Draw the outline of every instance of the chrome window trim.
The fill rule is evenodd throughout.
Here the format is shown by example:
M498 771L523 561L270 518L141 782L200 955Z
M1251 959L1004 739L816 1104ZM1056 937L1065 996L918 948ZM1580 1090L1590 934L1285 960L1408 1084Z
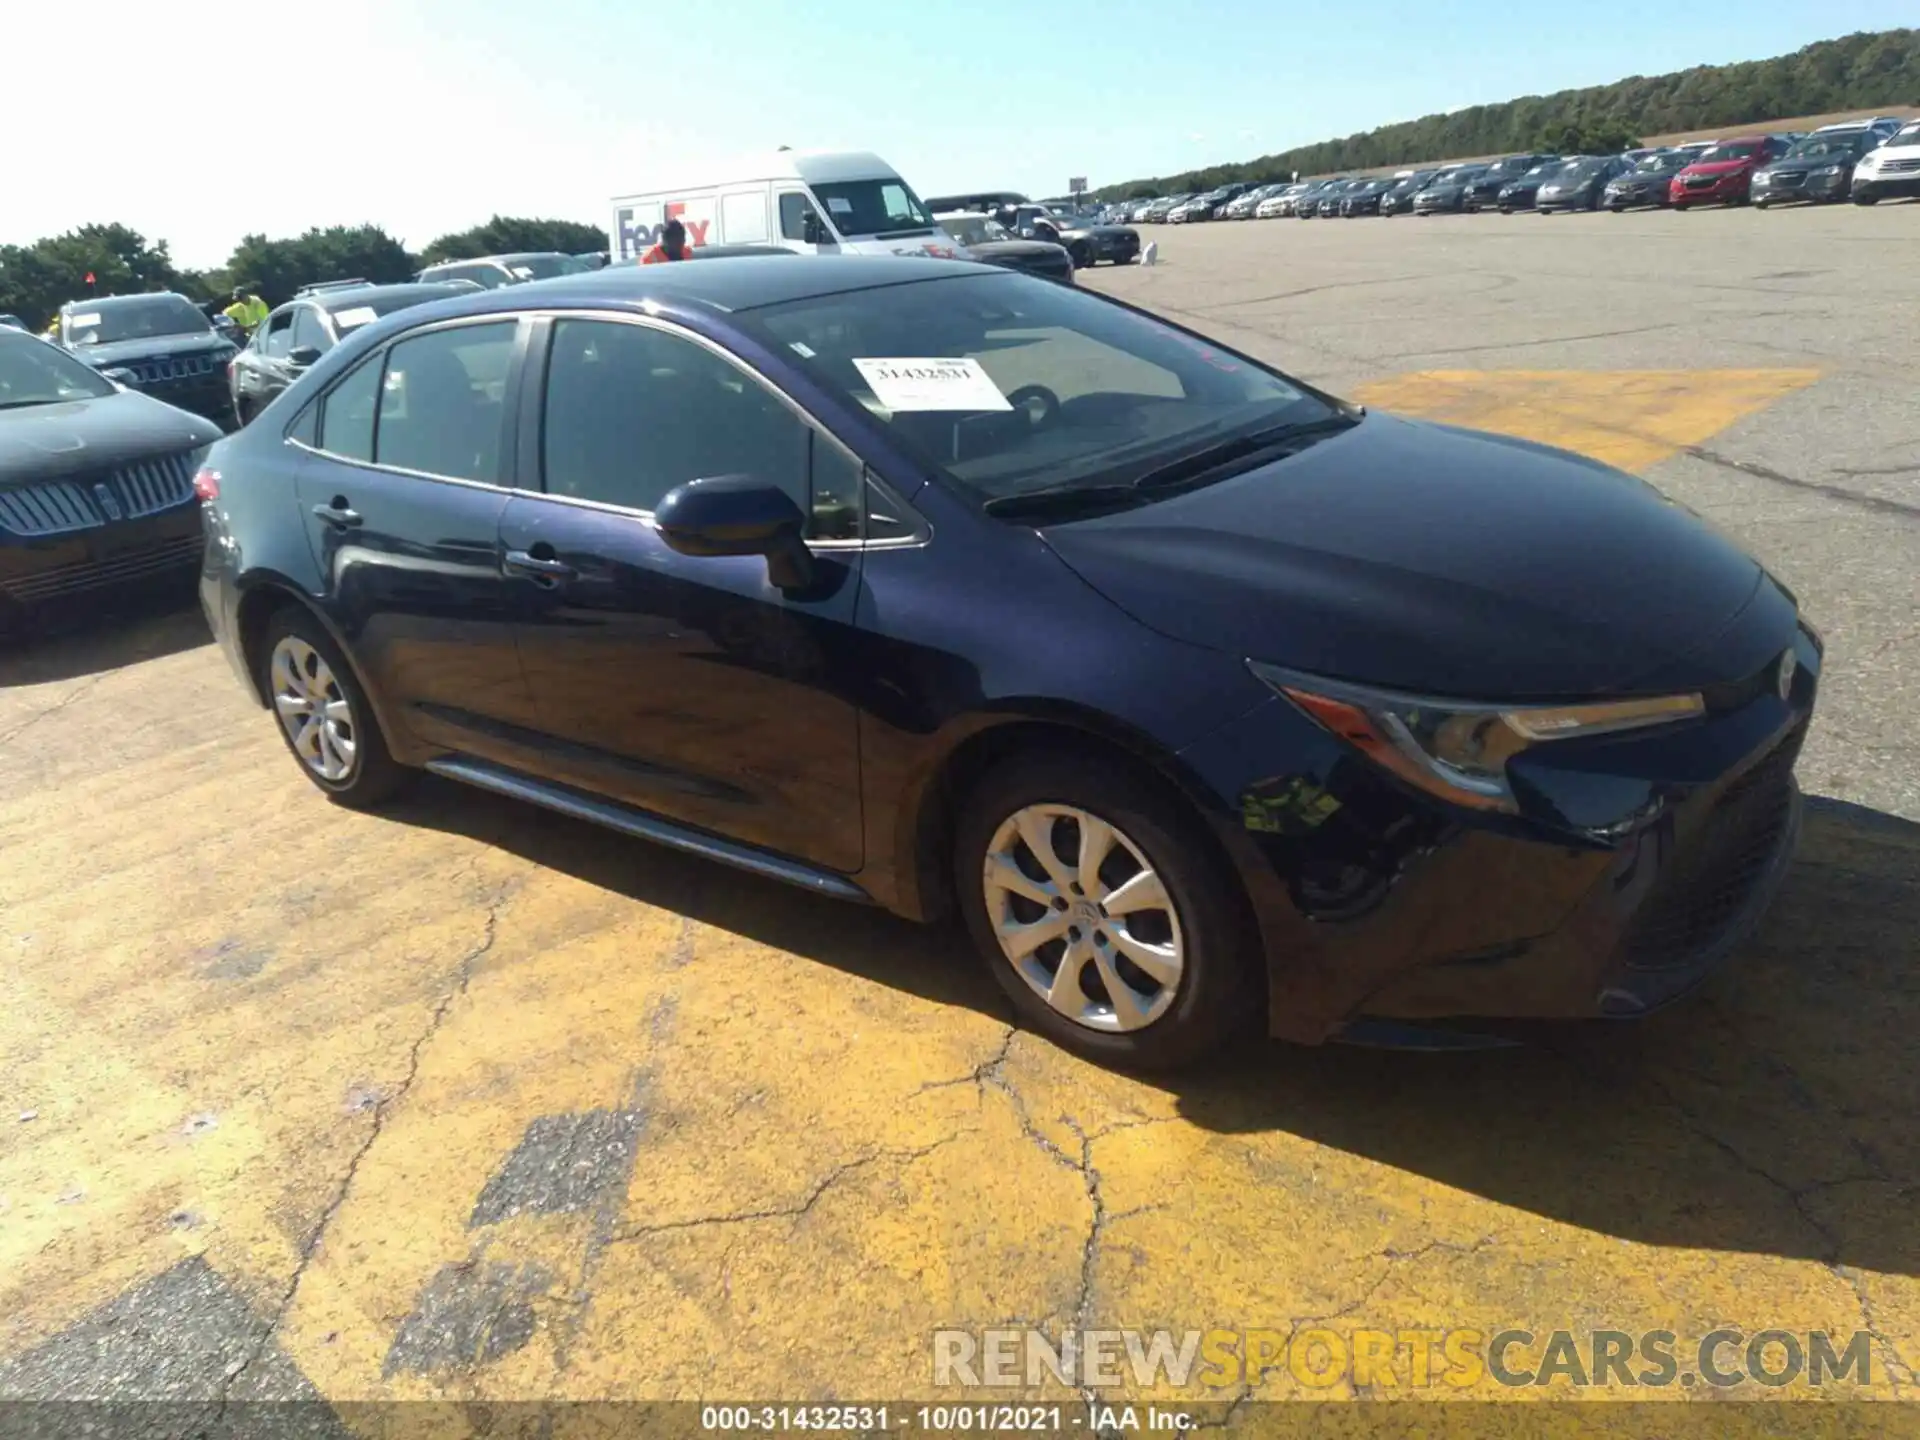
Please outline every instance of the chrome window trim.
M630 324L689 340L722 359L785 406L810 433L826 441L859 470L864 486L872 470L868 463L836 437L783 388L754 369L727 348L671 320L649 315L571 307L545 307L525 314L550 321L571 319ZM895 537L883 540L804 540L809 550L844 551L886 548L906 548L931 542L932 524L902 497L898 503L913 517L918 533L908 537ZM652 511L554 494L544 490L531 493L548 500L641 519L657 531Z
M512 322L523 327L540 320L578 319L638 325L690 340L716 355L776 397L813 434L820 436L860 469L863 485L876 478L913 520L916 534L875 540L805 540L808 550L837 553L917 548L931 543L935 532L930 521L882 477L873 477L870 465L821 424L789 394L724 347L676 323L656 316L578 307L545 307L447 318L413 328L391 337L334 381L309 404L322 404L347 377L377 358L383 369L392 346L433 331L464 326ZM638 521L658 533L653 511L528 488L429 473L345 456L311 445L283 432L283 443L308 454L354 468L572 506ZM543 402L545 374L538 377Z

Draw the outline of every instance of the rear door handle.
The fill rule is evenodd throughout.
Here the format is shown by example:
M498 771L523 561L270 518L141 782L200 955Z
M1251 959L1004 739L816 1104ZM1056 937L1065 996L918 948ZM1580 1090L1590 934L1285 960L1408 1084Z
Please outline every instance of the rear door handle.
M312 507L312 513L321 520L337 528L351 528L359 526L362 522L362 516L342 500L338 499L331 504L317 504Z
M503 563L506 571L530 577L540 583L550 585L576 577L578 572L574 567L556 558L538 557L522 549L505 552Z

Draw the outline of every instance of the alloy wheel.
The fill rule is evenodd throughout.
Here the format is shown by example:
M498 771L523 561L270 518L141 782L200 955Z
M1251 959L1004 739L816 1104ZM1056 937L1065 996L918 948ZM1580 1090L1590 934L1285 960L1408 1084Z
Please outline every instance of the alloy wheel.
M311 771L325 781L337 783L346 780L352 772L358 748L357 727L350 704L335 675L317 649L296 635L285 635L275 645L269 664L273 706L297 756Z
M1184 971L1185 949L1180 923L1164 883L1137 844L1111 824L1081 807L1036 803L1020 809L1001 823L987 849L983 870L986 911L1004 956L1028 987L1060 1015L1087 1029L1119 1034L1143 1029L1164 1015L1178 995Z

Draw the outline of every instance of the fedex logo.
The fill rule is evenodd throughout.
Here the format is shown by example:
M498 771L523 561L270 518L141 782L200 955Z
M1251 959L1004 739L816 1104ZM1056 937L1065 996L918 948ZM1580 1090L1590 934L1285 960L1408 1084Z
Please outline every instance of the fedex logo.
M660 241L666 221L677 218L682 222L690 248L707 244L711 218L696 218L688 214L687 202L668 202L659 222L651 224L637 217L634 208L622 208L616 212L619 257L623 259L637 258Z

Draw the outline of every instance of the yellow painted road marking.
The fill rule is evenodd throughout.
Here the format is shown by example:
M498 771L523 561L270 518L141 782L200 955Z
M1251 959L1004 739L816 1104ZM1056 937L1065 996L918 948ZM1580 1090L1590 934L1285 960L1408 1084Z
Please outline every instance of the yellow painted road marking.
M1645 469L1689 447L1698 446L1737 421L1818 380L1818 370L1779 368L1653 371L1423 371L1398 376L1361 386L1353 397L1370 407L1450 424L1508 434L1572 450L1633 472Z

